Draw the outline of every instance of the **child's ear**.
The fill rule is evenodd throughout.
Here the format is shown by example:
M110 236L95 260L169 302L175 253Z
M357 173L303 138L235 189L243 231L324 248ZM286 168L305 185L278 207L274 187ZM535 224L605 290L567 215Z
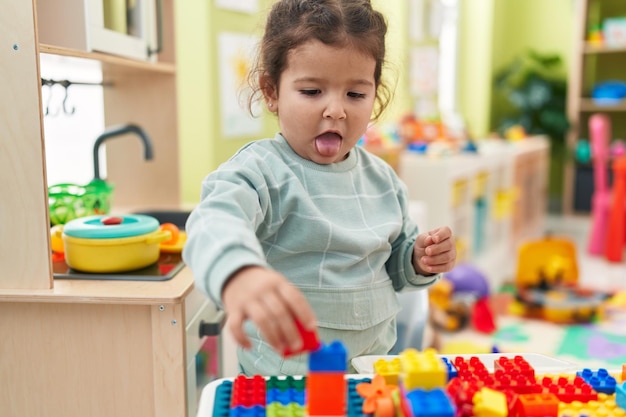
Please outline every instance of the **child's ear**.
M259 84L265 100L267 107L270 112L276 112L278 109L278 93L276 85L275 85L267 74L265 74L260 76L259 80Z

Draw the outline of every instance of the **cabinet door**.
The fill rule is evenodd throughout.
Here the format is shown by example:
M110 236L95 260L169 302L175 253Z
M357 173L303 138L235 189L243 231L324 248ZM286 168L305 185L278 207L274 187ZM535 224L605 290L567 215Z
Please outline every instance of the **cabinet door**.
M157 47L157 25L155 5L154 1L98 0L85 0L87 4L87 17L88 21L87 28L88 46L91 51L99 51L144 60L149 60L156 56L150 51L155 51Z

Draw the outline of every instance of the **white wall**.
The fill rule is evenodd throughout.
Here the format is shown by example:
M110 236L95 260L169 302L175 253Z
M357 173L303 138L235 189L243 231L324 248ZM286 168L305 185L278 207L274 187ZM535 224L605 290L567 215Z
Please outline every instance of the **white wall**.
M65 95L65 89L62 85L42 86L42 103L44 115L44 128L47 180L49 186L62 183L85 184L92 180L94 170L92 152L93 144L98 135L104 130L103 97L103 87L99 86L70 85L67 90L68 96L64 107L69 113L74 108L74 114L66 114L63 109L63 102ZM102 82L102 74L97 62L80 62L60 56L41 54L41 77L47 79L98 83ZM103 153L100 157L101 165L101 176L106 178L106 157ZM50 114L45 115L47 107Z

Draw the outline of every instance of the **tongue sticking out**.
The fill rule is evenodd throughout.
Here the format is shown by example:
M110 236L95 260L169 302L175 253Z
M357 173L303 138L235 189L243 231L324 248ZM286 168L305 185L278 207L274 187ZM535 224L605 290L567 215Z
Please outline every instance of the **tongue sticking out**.
M341 145L341 138L338 134L328 132L316 137L315 142L316 149L320 155L327 157L331 157L337 155L340 149Z

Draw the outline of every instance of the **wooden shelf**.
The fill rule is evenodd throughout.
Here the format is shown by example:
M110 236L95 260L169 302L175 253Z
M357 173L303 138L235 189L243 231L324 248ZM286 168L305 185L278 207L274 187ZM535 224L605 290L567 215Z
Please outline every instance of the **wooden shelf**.
M611 47L591 42L585 42L583 45L583 53L590 54L614 53L622 53L626 52L626 46L620 47Z
M88 52L62 47L43 44L39 44L39 52L48 54L80 59L86 59L99 62L103 65L108 65L122 69L154 72L152 73L175 74L176 70L175 64L162 62L145 62L99 52Z
M594 102L592 98L583 98L580 102L580 111L585 112L626 112L626 100L622 100L619 104L611 105L599 105Z

